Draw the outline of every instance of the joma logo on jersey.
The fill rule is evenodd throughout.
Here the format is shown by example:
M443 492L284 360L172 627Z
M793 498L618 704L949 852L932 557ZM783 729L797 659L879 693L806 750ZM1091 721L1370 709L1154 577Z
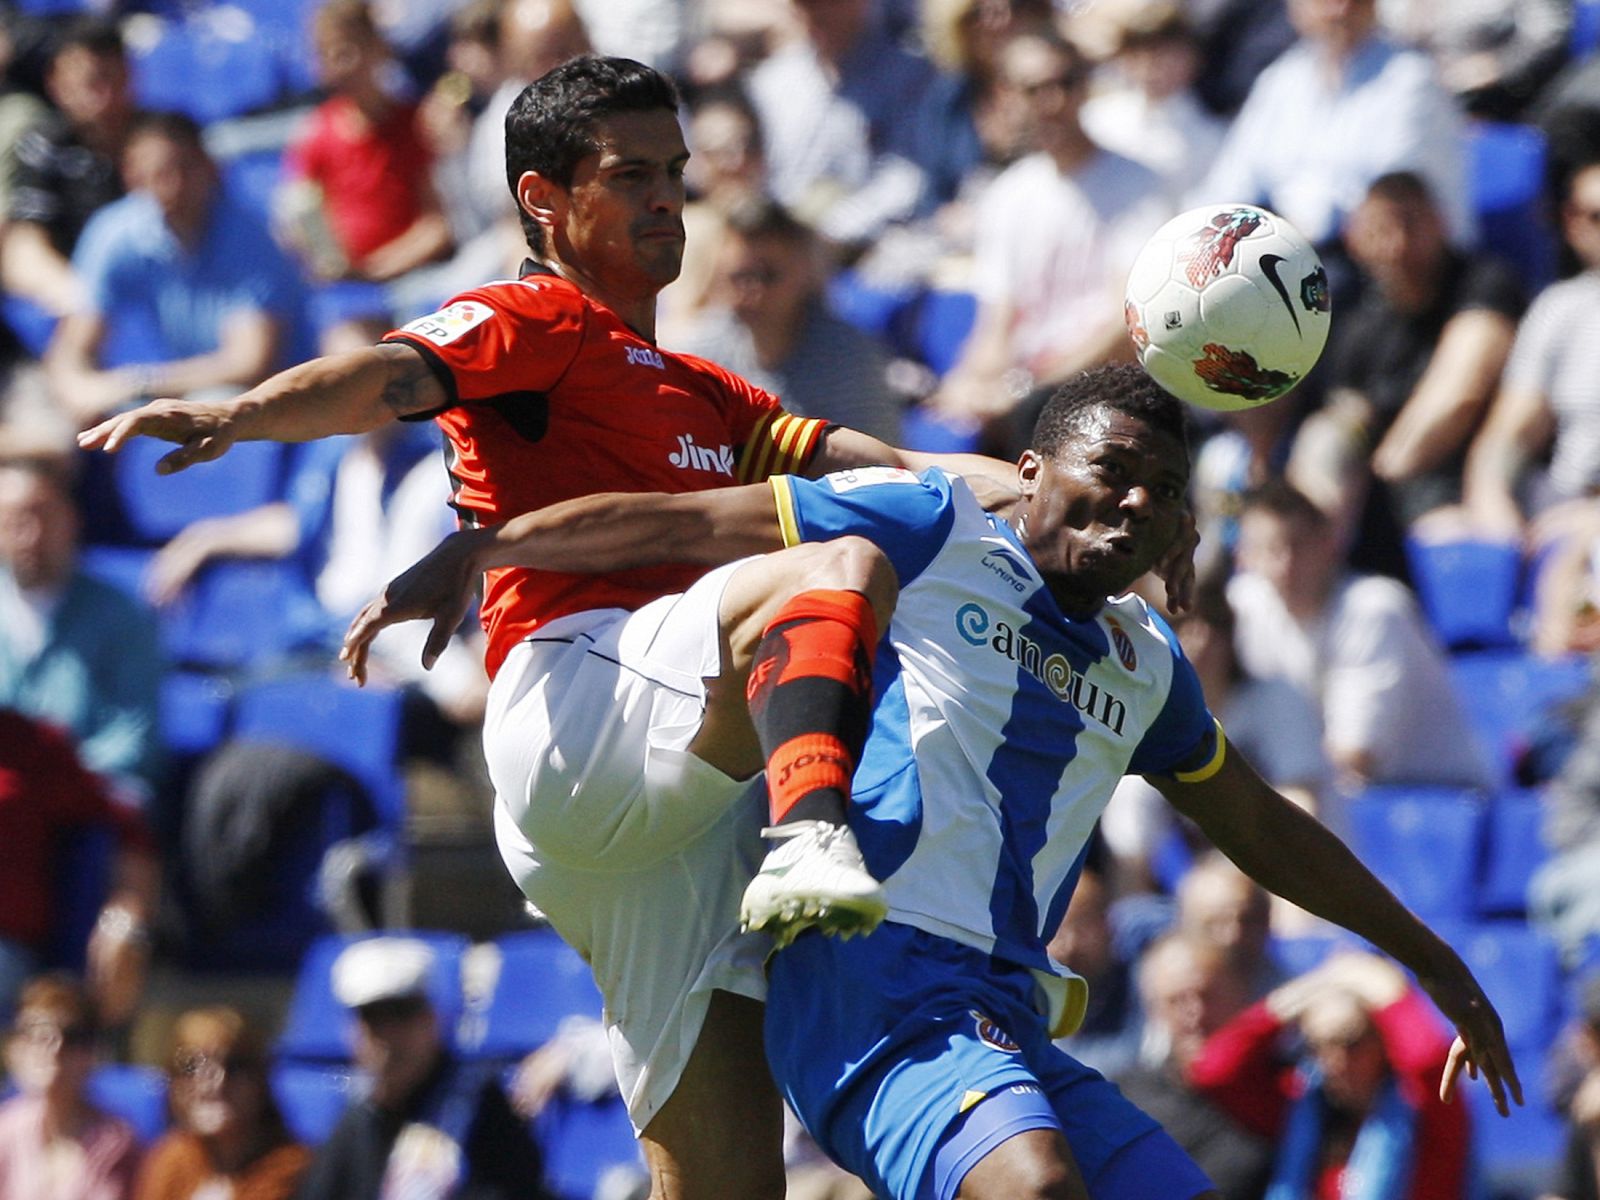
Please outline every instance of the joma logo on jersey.
M679 435L677 449L668 456L670 464L681 469L703 470L731 477L734 471L734 455L731 446L723 445L714 449L697 445L691 435Z
M651 367L658 370L664 370L664 359L659 351L651 347L630 345L624 347L627 361L630 365Z
M1002 621L992 621L986 610L974 603L967 603L957 610L954 618L958 635L972 646L985 646L1015 663L1062 701L1070 704L1082 714L1121 736L1127 713L1125 703L1108 691L1074 671L1064 655L1058 652L1046 653L1043 647Z

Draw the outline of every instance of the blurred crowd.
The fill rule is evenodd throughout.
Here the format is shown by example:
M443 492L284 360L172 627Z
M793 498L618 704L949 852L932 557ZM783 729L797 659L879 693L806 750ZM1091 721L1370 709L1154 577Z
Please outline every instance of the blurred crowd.
M1595 1198L1600 1182L1600 697L1588 670L1600 623L1600 4L1567 0L373 0L14 0L0 5L0 999L10 1096L0 1110L0 1196L181 1198L364 1194L377 1186L535 1195L541 1151L526 1118L566 1090L598 1103L596 1012L484 1069L455 1059L460 1032L425 999L439 964L421 943L379 938L360 986L335 966L330 983L356 1031L325 1122L280 1111L273 1038L315 939L404 927L454 931L487 945L529 923L495 858L477 736L487 684L471 622L431 673L418 666L423 631L390 630L378 644L375 694L356 697L331 676L331 650L355 610L453 525L438 436L426 422L294 448L254 445L171 480L136 446L117 459L76 453L75 432L145 397L235 395L288 363L370 342L486 279L514 276L527 251L504 173L503 115L526 81L584 51L639 57L674 74L690 151L684 272L661 297L660 344L713 359L780 395L791 412L838 420L902 446L1012 454L1056 381L1131 354L1120 301L1128 265L1148 234L1184 208L1249 201L1281 212L1318 246L1336 314L1324 361L1289 397L1252 411L1195 414L1193 500L1202 535L1198 601L1172 622L1224 725L1273 783L1341 834L1420 912L1505 960L1485 974L1491 996L1534 990L1539 1000L1514 1042L1530 1102L1513 1135L1493 1135L1485 1112L1434 1098L1449 1033L1402 973L1258 892L1137 778L1120 788L1052 951L1093 985L1086 1029L1067 1045L1166 1123L1231 1198ZM105 1111L97 1072L160 1070L159 1120L143 1130ZM859 1195L796 1142L794 1196Z

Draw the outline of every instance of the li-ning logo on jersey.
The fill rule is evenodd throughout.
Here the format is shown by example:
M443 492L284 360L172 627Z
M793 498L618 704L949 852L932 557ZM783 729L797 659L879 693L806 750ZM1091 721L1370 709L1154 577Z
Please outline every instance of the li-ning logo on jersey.
M1137 669L1137 655L1132 640L1113 617L1108 616L1103 619L1111 632L1111 640L1119 660L1125 669L1131 672Z
M987 550L982 561L982 565L997 576L1017 593L1023 593L1032 578L1020 555L1007 545L999 544ZM984 538L985 543L999 539Z
M988 612L976 603L966 603L955 612L955 624L958 635L975 648L985 646L1015 663L1062 701L1070 704L1085 716L1103 725L1120 737L1127 714L1125 702L1073 670L1064 655L1058 652L1047 654L1041 646L1003 621L992 621Z
M651 347L628 345L624 347L627 362L631 365L650 367L659 370L664 370L665 366L663 357L659 351Z
M731 446L723 445L714 449L697 445L691 435L679 435L677 449L668 455L668 462L676 468L707 471L731 477L734 472L735 458Z
M969 1016L974 1020L976 1033L980 1040L987 1045L1002 1052L1014 1054L1020 1052L1020 1045L1003 1030L990 1018L977 1010L969 1010Z

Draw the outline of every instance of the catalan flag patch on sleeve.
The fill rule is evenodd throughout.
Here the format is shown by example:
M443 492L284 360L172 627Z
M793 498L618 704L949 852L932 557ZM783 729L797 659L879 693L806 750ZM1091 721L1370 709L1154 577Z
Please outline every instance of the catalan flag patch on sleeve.
M827 422L821 419L798 417L776 408L760 420L741 449L736 472L739 483L760 482L774 475L796 473L802 470L811 459Z

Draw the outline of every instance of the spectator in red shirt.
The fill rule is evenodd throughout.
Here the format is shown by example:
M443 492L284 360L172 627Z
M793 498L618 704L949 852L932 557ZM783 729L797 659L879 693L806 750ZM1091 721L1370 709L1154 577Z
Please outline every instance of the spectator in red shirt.
M0 710L0 871L0 990L0 1012L9 1010L52 933L58 912L58 848L71 832L103 826L115 831L119 848L112 885L87 946L88 981L98 1014L107 1025L118 1025L131 1016L142 988L147 958L147 924L154 906L159 873L146 827L136 812L116 802L100 777L84 769L66 736L11 709Z
M398 99L387 84L392 58L365 0L331 0L316 13L314 33L319 75L331 96L314 110L305 134L289 149L290 207L302 218L287 231L317 276L384 282L446 255L452 247L451 229L431 182L429 155L416 104ZM332 245L318 246L309 228L321 219Z
M1316 969L1281 986L1215 1033L1189 1068L1190 1083L1247 1129L1272 1139L1279 1145L1266 1200L1464 1200L1469 1188L1469 1123L1465 1106L1441 1102L1436 1088L1451 1042L1423 997L1391 962L1365 953L1340 953ZM1304 1042L1305 1056L1298 1061L1282 1054L1283 1033L1296 1026Z

